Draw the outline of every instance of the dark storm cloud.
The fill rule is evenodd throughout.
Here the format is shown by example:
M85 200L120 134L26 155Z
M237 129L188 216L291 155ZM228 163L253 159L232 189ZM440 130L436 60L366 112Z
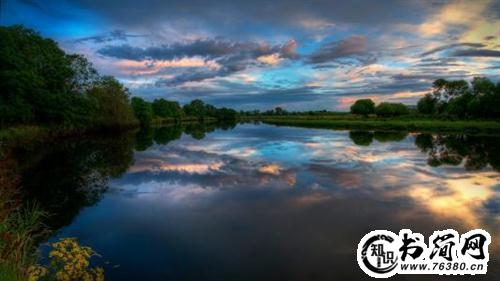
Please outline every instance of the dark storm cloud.
M80 38L75 40L75 42L85 42L89 41L95 43L104 43L114 41L127 41L128 38L139 37L143 37L143 35L138 35L128 34L123 30L115 30L108 33L92 36Z
M425 58L420 60L420 63L417 64L413 67L419 68L438 67L459 66L462 64L457 63L458 59L457 58L449 57L443 57L441 58Z
M245 32L250 30L237 30L232 24L248 25L249 22L260 23L269 23L279 26L296 26L301 19L320 19L334 23L377 24L408 22L417 22L423 19L427 11L438 8L426 2L420 1L400 1L396 0L378 1L365 0L337 1L324 0L306 1L300 0L278 1L257 0L251 1L217 0L207 0L203 1L195 0L146 1L124 0L119 2L94 0L78 0L78 5L85 9L94 10L121 25L132 26L150 26L165 20L184 22L188 19L194 23L215 24L210 27L220 30ZM222 19L224 24L220 24Z
M469 49L467 50L457 50L451 53L451 56L464 57L500 57L500 51L496 50L480 49Z
M484 44L480 43L454 43L452 44L444 45L430 50L420 54L420 57L424 57L435 53L451 49L458 47L475 47L477 48L484 47Z
M354 35L347 38L338 41L334 41L326 44L320 47L317 51L313 53L309 56L308 61L314 64L318 64L323 63L334 61L341 58L356 58L360 60L365 60L367 53L367 48L366 37L358 35Z
M295 41L291 40L283 44L273 45L249 41L243 42L235 42L223 39L218 38L210 39L198 40L191 42L143 48L133 47L129 45L111 46L107 46L98 50L98 53L104 56L139 61L148 59L153 60L168 60L199 56L208 60L214 60L221 67L217 69L202 68L198 69L189 69L169 79L161 79L156 82L157 86L167 85L168 86L173 86L192 81L202 81L209 78L222 77L244 70L249 66L260 64L257 60L259 57L273 54L278 54L280 58L294 59L298 56L295 52L296 45Z
M110 57L140 61L145 59L160 60L171 60L177 58L200 56L210 59L237 54L241 56L256 58L263 55L268 55L274 53L280 53L281 57L292 58L295 54L295 45L294 41L289 41L282 45L270 45L250 41L242 42L236 42L218 38L213 39L201 39L186 43L181 43L143 48L133 47L129 45L111 46L107 46L98 50L99 54Z

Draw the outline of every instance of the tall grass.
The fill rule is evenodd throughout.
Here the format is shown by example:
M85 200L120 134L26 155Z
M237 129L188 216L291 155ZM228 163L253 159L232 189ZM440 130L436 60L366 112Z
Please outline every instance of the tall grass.
M37 261L36 251L38 239L47 233L42 221L47 215L38 205L31 203L23 207L19 207L13 210L0 221L0 265L0 280L25 280L28 268Z

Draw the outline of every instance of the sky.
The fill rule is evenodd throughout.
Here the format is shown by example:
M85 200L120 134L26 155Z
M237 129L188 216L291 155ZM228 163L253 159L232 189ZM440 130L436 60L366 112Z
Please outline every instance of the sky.
M52 0L1 0L0 5L0 25L22 24L34 29L44 36L52 38L67 52L84 54L101 74L113 75L128 87L132 95L150 100L161 98L179 101L182 105L193 99L201 99L211 104L245 110L259 109L266 110L279 106L289 110L346 110L358 98L370 98L377 102L385 101L413 104L431 88L432 81L438 78L469 80L476 76L488 77L495 81L500 81L500 0L453 1L439 0L386 0L382 1L362 0L339 1L315 0L310 1L298 0L279 1L197 0L122 0L118 1L86 0L60 1Z

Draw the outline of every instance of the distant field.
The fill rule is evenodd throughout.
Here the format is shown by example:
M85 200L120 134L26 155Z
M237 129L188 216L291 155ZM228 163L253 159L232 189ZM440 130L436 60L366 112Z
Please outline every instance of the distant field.
M477 134L500 134L500 122L496 121L473 120L469 121L459 120L461 121L446 120L427 118L418 118L410 116L394 118L381 118L371 117L365 118L358 116L346 114L347 115L307 116L268 116L258 119L264 122L270 124L286 126L295 126L317 128L344 129L375 130L393 130L418 131L423 132L427 131L432 132L453 132Z

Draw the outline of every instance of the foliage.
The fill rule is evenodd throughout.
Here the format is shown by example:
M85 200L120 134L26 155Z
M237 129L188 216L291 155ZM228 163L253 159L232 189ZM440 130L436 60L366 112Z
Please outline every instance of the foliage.
M417 111L424 114L431 114L435 113L436 109L437 100L434 96L430 94L427 94L417 102Z
M0 27L0 126L19 124L53 124L76 127L92 127L119 126L133 124L135 120L130 109L127 90L117 81L110 77L101 77L86 58L78 54L72 55L65 54L53 40L44 38L32 30L21 26Z
M475 77L469 84L464 80L451 80L439 79L434 82L432 94L428 94L418 101L418 108L419 113L430 114L436 114L452 116L463 119L466 118L500 118L500 82L494 83L490 80L486 78Z
M375 112L377 116L388 117L400 116L401 115L409 114L409 112L408 107L401 103L392 103L382 102L375 108Z
M153 110L151 104L147 102L141 98L137 97L133 97L131 101L132 106L135 116L140 122L140 123L144 125L148 125L150 124L153 117Z
M68 281L104 281L104 270L99 267L90 267L90 258L95 255L98 255L89 247L81 246L78 242L76 238L64 238L57 242L51 244L52 248L49 254L50 262L48 266L34 265L29 268L29 281L47 280Z
M36 260L35 251L37 239L44 234L44 228L41 220L47 215L37 205L31 204L24 207L19 206L5 214L0 220L0 277L10 276L9 278L16 277L9 280L23 280L26 275L28 267ZM11 199L2 197L0 200L0 208L4 209Z
M131 124L135 122L134 112L132 110L129 103L129 94L127 89L113 77L109 76L104 76L89 89L88 94L92 104L92 108L95 112L93 121L97 125L107 127L117 126Z
M366 116L375 112L375 105L373 101L370 99L359 99L352 105L350 109L351 113L356 114L358 114Z
M161 98L162 99L155 99L152 104L153 114L156 116L166 118L164 117L181 118L184 114L184 113L181 107L178 102L173 101L169 101Z
M210 107L209 109L202 100L196 99L190 102L190 103L183 106L183 109L186 115L201 118L208 115Z
M238 113L234 110L229 108L224 107L216 110L216 115L215 117L219 120L236 120L237 118Z

